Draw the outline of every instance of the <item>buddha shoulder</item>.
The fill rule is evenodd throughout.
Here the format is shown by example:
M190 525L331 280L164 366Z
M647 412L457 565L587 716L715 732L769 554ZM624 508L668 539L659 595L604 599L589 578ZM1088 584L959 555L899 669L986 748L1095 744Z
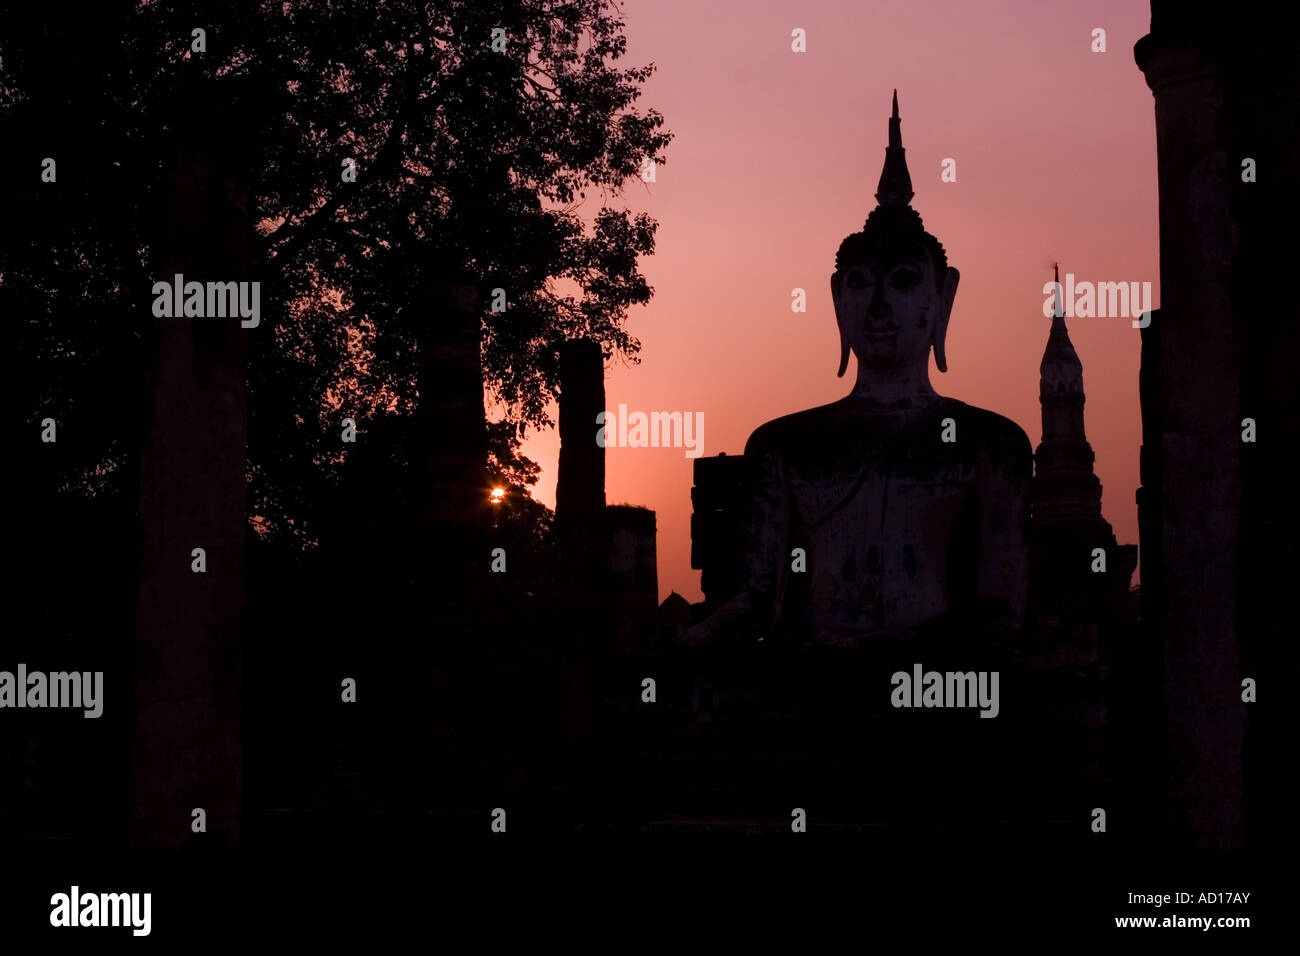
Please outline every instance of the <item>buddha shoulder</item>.
M762 424L752 432L746 443L744 454L749 456L805 450L811 445L821 444L834 439L849 423L838 410L835 404L817 407L782 416Z
M1032 469L1032 447L1029 439L1022 427L1012 420L994 412L962 403L954 403L958 407L952 414L957 426L957 440L969 439L975 446L988 454L993 465L1018 470Z

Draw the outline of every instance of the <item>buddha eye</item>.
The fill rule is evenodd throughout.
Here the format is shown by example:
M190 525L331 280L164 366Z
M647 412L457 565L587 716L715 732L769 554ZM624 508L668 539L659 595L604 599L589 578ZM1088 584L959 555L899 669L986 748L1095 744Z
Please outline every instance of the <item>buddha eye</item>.
M850 271L847 280L848 289L860 290L866 287L866 278L864 274L861 270L855 269Z
M920 275L916 270L909 268L902 268L892 271L890 278L890 285L894 288L905 290L915 287L920 281Z

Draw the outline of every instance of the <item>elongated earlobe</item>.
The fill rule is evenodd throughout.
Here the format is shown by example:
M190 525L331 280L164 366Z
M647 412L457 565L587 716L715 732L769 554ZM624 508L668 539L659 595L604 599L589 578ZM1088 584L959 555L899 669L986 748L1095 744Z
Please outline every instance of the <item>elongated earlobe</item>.
M960 276L957 269L950 267L946 271L941 288L941 310L936 319L932 339L935 361L938 371L947 373L946 356L946 336Z
M841 347L841 354L837 377L843 377L846 371L850 349L849 342L843 331L840 310L841 306L839 294L840 288L839 274L837 270L830 278L831 291L836 315L837 323L841 325L840 333Z

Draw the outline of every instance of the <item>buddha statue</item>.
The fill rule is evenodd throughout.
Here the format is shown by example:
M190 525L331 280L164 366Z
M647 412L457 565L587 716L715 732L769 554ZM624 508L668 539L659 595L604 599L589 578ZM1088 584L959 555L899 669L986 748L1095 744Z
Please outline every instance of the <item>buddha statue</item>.
M1032 455L1027 434L1010 419L937 394L928 375L931 348L939 371L947 371L945 341L960 276L910 203L914 194L905 162L896 90L886 156L876 195L878 203L861 230L842 240L830 282L841 345L839 376L845 375L850 351L857 359L856 385L842 400L768 421L753 432L744 451L752 475L752 507L746 535L744 588L705 620L677 634L676 643L688 647L768 640L790 647L870 647L885 642L917 650L917 639L929 637L947 646L978 639L997 640L1018 629L1024 614L1028 573L1028 521Z

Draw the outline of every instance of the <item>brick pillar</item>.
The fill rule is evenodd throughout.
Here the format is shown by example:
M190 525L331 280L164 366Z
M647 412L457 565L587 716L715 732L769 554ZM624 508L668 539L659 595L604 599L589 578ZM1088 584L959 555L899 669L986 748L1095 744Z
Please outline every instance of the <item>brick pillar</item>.
M1163 472L1159 509L1161 568L1157 585L1162 603L1166 763L1175 841L1201 849L1227 849L1243 845L1242 745L1246 719L1240 695L1240 666L1237 630L1241 431L1239 343L1228 293L1234 242L1229 207L1230 165L1224 111L1224 74L1220 63L1200 46L1175 34L1154 32L1138 42L1134 54L1155 96L1161 249L1160 372L1163 385L1157 400L1161 425L1159 458Z
M556 498L556 524L562 530L572 525L599 519L605 506L605 450L596 444L598 414L604 411L605 399L602 352L599 343L584 339L565 341L560 350L561 391L559 419L560 445Z
M134 665L132 776L132 841L143 846L176 845L191 840L191 810L204 808L209 839L236 840L240 827L242 776L242 624L244 597L247 342L250 335L272 335L271 328L242 329L239 318L148 318L153 299L140 292L142 318L152 322L148 409L140 461L140 578ZM160 197L162 215L156 280L170 283L177 272L185 281L247 281L250 227L245 173L226 145L229 130L221 117L235 112L203 101L197 90L178 111L182 127L175 132ZM203 548L207 570L194 573L192 551ZM265 313L270 290L262 289L261 308Z
M596 444L596 415L604 409L603 358L598 342L577 340L564 343L560 355L561 383L559 423L561 441L555 525L560 557L558 605L561 615L558 625L563 670L567 679L566 738L571 756L581 762L595 730L602 658L607 651L612 630L609 602L605 584L608 573L609 536L605 526L604 449Z

